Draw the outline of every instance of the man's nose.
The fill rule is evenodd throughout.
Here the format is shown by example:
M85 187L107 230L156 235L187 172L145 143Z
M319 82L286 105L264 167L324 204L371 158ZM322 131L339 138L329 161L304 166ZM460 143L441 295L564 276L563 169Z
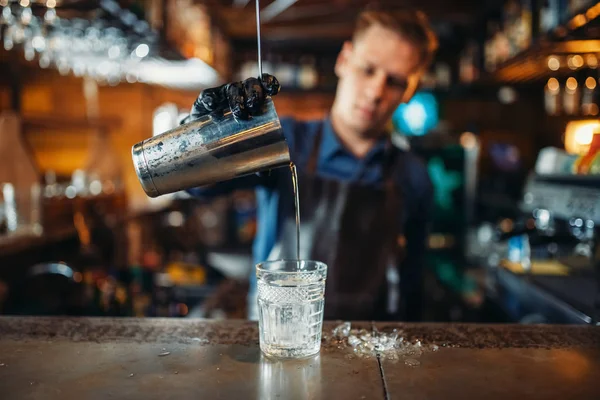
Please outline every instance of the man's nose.
M377 73L372 76L369 80L367 87L366 93L370 101L374 102L378 102L383 96L385 90L387 78L384 73Z

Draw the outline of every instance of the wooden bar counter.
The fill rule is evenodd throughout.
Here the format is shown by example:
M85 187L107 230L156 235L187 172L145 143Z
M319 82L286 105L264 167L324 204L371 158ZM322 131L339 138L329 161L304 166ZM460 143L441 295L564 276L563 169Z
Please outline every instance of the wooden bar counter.
M328 321L324 324L324 338L321 353L311 359L286 361L270 360L261 355L258 345L258 328L256 322L231 320L100 318L0 317L0 399L4 399L371 399L600 399L600 329L590 326L462 325L450 324L354 323L352 327L387 331L397 328L406 340L421 340L424 346L438 345L440 349L423 353L417 366L408 365L403 359L392 361L376 357L356 357L352 348L331 340L333 328L340 322Z

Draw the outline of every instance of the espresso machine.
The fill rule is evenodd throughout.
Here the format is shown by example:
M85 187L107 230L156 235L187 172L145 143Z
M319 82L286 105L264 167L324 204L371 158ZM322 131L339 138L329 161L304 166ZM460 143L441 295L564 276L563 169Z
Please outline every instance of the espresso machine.
M526 182L519 207L520 215L512 224L512 229L497 229L487 266L487 287L491 297L505 311L510 321L525 323L559 323L600 325L600 175L548 175L531 173Z

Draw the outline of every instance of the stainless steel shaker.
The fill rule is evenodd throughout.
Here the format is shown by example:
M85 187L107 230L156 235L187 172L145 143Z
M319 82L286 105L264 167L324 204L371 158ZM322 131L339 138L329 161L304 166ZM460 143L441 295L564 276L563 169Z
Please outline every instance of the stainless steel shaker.
M247 120L237 120L229 110L221 114L211 114L135 144L132 149L132 157L138 178L144 190L150 198L186 189L215 183L266 170L288 165L290 161L289 149L282 132L282 128L271 97L266 97L262 113Z

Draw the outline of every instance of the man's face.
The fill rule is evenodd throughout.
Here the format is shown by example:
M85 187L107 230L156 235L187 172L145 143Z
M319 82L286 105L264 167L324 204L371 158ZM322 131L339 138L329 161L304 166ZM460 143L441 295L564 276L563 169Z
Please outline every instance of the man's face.
M367 137L380 134L394 111L400 103L408 101L414 92L420 76L418 51L415 46L393 31L378 25L373 25L352 43L347 42L338 56L335 71L339 79L334 107L334 111L342 123L357 134Z

